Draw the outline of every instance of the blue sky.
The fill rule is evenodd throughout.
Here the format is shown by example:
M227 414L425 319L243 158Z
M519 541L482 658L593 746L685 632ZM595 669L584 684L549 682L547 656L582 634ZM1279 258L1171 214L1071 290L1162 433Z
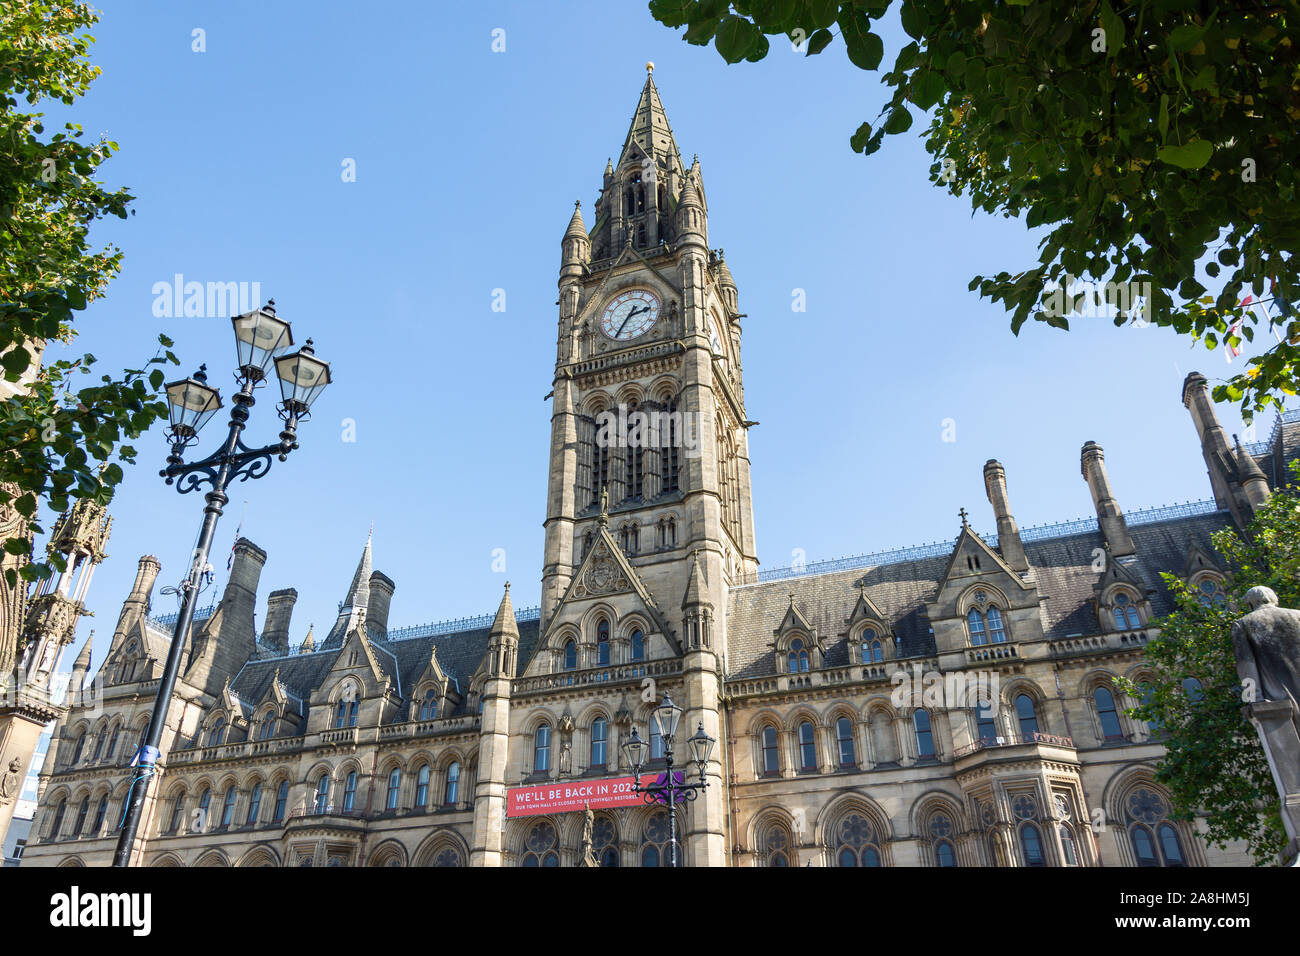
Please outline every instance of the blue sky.
M333 366L335 380L300 433L302 448L262 480L233 487L212 560L222 570L247 499L243 533L268 551L257 616L260 627L270 589L298 588L291 640L331 623L373 520L375 565L397 581L390 626L493 612L508 576L517 608L538 601L554 352L559 241L578 198L589 216L607 157L617 156L650 61L683 157L701 157L713 245L722 247L740 290L747 403L759 558L766 567L789 564L796 548L810 561L954 537L964 506L978 530L994 529L980 470L994 456L1006 466L1012 507L1021 527L1093 513L1078 454L1087 439L1103 444L1117 497L1125 510L1209 496L1208 478L1179 389L1192 368L1220 380L1237 365L1154 327L1115 329L1107 319L1076 320L1068 334L1032 322L1015 339L1004 312L966 290L974 274L1018 271L1036 260L1034 237L1019 222L986 217L930 185L918 124L869 159L849 151L848 135L886 99L878 78L850 66L839 43L807 60L776 41L765 62L732 66L651 20L644 3L186 3L104 1L92 56L104 74L71 114L93 135L103 130L121 146L102 174L137 195L130 220L103 224L92 235L125 250L123 273L84 315L77 345L116 370L148 358L158 331L172 336L186 375L202 361L227 396L234 357L229 318L156 318L153 284L172 280L253 282ZM200 520L200 495L179 496L156 476L167 452L160 428L146 436L116 500L110 553L90 592L99 662L141 553L154 553L164 564L158 587L177 583ZM245 437L261 444L279 432L272 393L262 392ZM217 419L198 448L211 450L225 420ZM1229 432L1242 426L1233 408L1219 407ZM807 311L792 312L794 289L806 290ZM203 29L207 52L192 52L193 30ZM496 548L505 549L506 574L491 568ZM495 289L506 290L506 311L491 310ZM956 441L943 442L944 419L954 419ZM356 182L343 182L344 161L355 160ZM505 52L491 50L496 29L504 30ZM155 611L174 610L155 590Z

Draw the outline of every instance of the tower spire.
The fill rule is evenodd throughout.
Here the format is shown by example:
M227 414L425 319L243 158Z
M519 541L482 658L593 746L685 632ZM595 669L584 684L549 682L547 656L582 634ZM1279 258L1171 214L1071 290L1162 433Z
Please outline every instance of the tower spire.
M680 154L653 77L653 64L647 64L647 76L634 111L620 156L619 167L630 158L640 159L641 154L654 158L662 168L682 174L684 169Z

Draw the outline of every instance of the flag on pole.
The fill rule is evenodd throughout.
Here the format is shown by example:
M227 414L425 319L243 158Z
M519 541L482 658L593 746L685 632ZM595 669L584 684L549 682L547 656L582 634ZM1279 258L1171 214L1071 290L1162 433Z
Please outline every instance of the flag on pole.
M227 573L232 569L235 546L240 538L242 530L242 524L246 511L247 501L245 501L241 513L241 517L235 533L227 563Z

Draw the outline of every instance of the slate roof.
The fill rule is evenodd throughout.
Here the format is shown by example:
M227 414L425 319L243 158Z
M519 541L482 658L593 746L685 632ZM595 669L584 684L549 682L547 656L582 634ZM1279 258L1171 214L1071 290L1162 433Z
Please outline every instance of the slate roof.
M827 668L850 664L847 640L840 636L857 601L860 585L899 637L898 657L914 657L935 654L935 644L925 612L925 601L935 598L950 555L794 577L731 589L727 616L728 680L775 674L774 631L780 626L793 595L795 606L805 615L823 643ZM1045 598L1045 629L1048 639L1099 632L1100 626L1091 602L1100 573L1092 569L1095 551L1102 548L1105 540L1097 530L1025 542L1025 550L1036 577L1040 597ZM1171 611L1173 602L1160 575L1164 571L1182 575L1194 544L1214 559L1210 535L1232 524L1227 511L1129 526L1138 553L1119 562L1142 582L1149 593L1153 616Z

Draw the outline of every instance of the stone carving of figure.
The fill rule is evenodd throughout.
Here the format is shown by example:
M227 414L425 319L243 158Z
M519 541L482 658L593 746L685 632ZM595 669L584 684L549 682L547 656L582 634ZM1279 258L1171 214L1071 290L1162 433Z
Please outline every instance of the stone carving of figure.
M6 801L14 799L18 793L22 783L23 776L20 761L16 757L9 762L7 771L0 778L0 797Z
M1292 722L1300 733L1300 657L1300 611L1279 607L1276 593L1267 587L1253 587L1246 594L1244 599L1251 610L1232 625L1231 634L1238 672L1248 692L1253 689L1257 701L1291 702Z
M600 863L596 857L593 845L594 839L594 814L589 805L584 803L585 810L584 817L584 824L581 843L582 859L579 865L583 867L599 867Z
M572 759L571 754L571 747L568 741L565 741L560 752L559 758L559 772L562 774L569 774L571 770Z

